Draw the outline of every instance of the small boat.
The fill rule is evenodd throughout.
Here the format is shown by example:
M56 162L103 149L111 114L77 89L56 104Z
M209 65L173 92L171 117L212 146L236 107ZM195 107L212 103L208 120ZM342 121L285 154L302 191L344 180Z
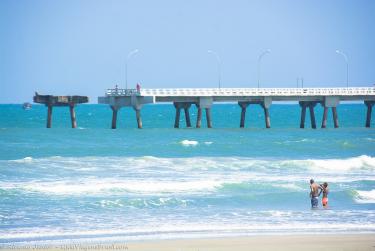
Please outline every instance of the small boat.
M32 106L31 104L32 103L27 102L23 103L23 109L26 110L30 110Z

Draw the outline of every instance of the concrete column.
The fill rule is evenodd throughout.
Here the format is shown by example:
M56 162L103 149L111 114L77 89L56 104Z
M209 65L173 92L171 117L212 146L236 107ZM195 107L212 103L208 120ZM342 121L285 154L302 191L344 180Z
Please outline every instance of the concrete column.
M138 129L142 129L142 124L141 113L140 109L135 109L136 113L136 116Z
M212 128L211 113L211 108L205 108L206 112L207 126L208 128Z
M338 128L339 127L338 118L336 107L332 107L332 111L334 126L334 128Z
M327 121L328 107L325 107L324 105L324 109L322 123L321 128L326 128Z
M311 127L314 129L316 129L316 122L315 118L314 109L315 104L309 104L310 117L311 123Z
M180 114L180 110L181 108L179 104L178 103L174 103L175 108L176 110L175 121L174 128L179 128Z
M305 106L304 102L300 102L301 110L301 115L300 124L300 128L304 128L305 123L306 111L306 104Z
M76 128L77 127L76 116L74 106L75 108L75 104L70 104L69 106L71 118L72 128Z
M202 107L201 109L198 105L197 107L198 108L197 115L196 128L200 128L201 127L202 111Z
M374 104L375 103L370 101L366 101L364 102L367 107L366 123L365 126L368 128L372 127L371 126L371 122L372 108Z
M112 120L112 124L111 128L114 129L116 129L117 121L117 119L118 107L114 106L111 106L111 108L113 112Z
M265 118L266 128L270 128L270 126L271 128L270 123L269 108L264 107L263 109L264 109Z
M48 106L47 117L47 126L45 127L50 128L51 128L52 120L52 112L53 106L49 104L46 106Z
M184 107L185 117L186 125L187 127L191 127L191 124L189 112L189 108L187 105Z
M249 104L245 102L238 102L238 103L241 108L241 115L240 124L240 128L244 128L245 126L245 120L247 107Z

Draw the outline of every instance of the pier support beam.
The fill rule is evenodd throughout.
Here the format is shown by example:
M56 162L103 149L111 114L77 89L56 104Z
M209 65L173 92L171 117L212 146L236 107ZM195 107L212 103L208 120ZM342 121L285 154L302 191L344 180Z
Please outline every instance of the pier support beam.
M310 119L311 123L311 127L314 129L316 129L316 123L314 109L315 105L309 105Z
M198 104L197 107L198 111L197 109L197 115L196 128L201 128L202 111L202 109Z
M249 104L248 102L238 102L238 103L241 108L241 115L240 124L240 128L244 128L245 126L245 121L247 106L248 108Z
M76 118L75 109L75 105L74 103L69 105L70 110L71 120L72 128L76 128L77 126Z
M179 128L180 114L181 106L180 108L179 104L175 103L174 104L176 111L175 119L174 128Z
M301 113L300 128L304 128L305 127L305 123L306 111L307 107L309 108L311 124L311 128L316 129L316 122L315 117L314 108L318 102L316 101L300 101L299 104L301 108Z
M371 126L371 120L372 112L372 108L375 103L375 101L364 101L364 102L367 107L366 122L365 127L370 128Z
M338 118L337 111L336 107L332 107L332 111L334 126L334 128L338 128L339 127Z
M179 124L180 120L181 109L184 109L185 117L186 127L191 127L191 123L189 111L190 105L191 107L192 102L176 102L172 103L174 104L176 111L175 121L174 128L179 128Z
M46 127L49 128L51 128L52 122L52 114L53 106L50 104L48 104L47 107L48 107L47 116L47 123Z
M189 110L190 105L187 106L186 104L184 107L185 118L186 124L187 127L191 127L191 123L190 119Z
M261 105L264 110L265 121L266 127L266 128L270 128L271 127L270 122L269 108L264 105L264 103L261 104Z
M114 129L116 129L117 121L117 115L119 108L115 106L111 106L112 112L113 110L112 120L112 124L111 128Z
M327 120L328 111L328 107L322 107L324 108L322 122L321 128L326 128Z
M136 115L136 117L138 129L142 129L142 123L141 114L141 110L139 109L135 109Z
M211 108L205 108L206 114L207 126L208 128L212 128L211 112Z

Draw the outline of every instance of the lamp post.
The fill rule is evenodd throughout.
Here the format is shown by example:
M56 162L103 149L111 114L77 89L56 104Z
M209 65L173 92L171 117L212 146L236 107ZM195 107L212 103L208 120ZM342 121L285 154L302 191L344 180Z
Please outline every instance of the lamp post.
M261 60L263 57L265 55L271 52L270 48L269 50L268 48L267 50L261 53L258 58L258 90L260 87L260 66Z
M128 88L128 63L129 59L137 53L140 51L137 49L134 50L128 53L125 66L126 78L126 91Z
M214 51L210 50L206 51L210 54L212 54L216 57L218 70L218 75L219 89L221 89L221 61L219 56L218 53L217 53Z
M341 51L337 50L336 49L336 53L342 55L344 58L346 62L346 68L348 69L346 69L347 87L348 89L348 73L349 69L348 58L346 54Z

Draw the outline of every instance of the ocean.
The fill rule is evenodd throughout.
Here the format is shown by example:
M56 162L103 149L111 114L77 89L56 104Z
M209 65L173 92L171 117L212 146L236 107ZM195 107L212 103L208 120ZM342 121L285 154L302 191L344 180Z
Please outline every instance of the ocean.
M304 129L299 129L300 107L296 104L275 104L270 107L271 129L265 129L263 111L259 106L250 106L247 112L246 128L239 129L240 109L237 104L215 104L212 109L213 128L207 130L203 112L202 129L186 128L183 113L181 117L180 129L173 129L175 111L172 104L146 105L142 110L143 129L136 129L135 112L130 108L122 108L118 115L117 130L110 129L112 112L108 105L80 105L76 107L78 129L71 129L69 109L65 107L53 109L52 129L45 129L47 110L45 106L34 105L31 110L23 110L21 105L0 105L0 246L30 243L55 243L123 241L200 237L242 236L263 234L348 233L375 233L375 129L364 127L366 111L364 104L341 104L338 108L340 128L334 130L330 111L326 129L311 129L308 112ZM319 200L319 209L311 210L309 194L309 178L313 178L319 183L328 182L330 189L328 209L324 209ZM322 108L317 106L316 110L317 126L321 124ZM192 123L196 118L195 106L191 111Z

